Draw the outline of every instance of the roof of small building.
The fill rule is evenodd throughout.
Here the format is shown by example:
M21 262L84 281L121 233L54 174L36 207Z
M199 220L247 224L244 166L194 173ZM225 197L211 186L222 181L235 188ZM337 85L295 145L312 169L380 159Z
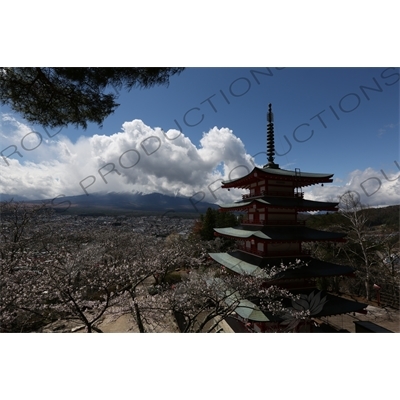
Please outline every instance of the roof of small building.
M387 329L370 321L353 321L353 322L357 327L357 325L371 332L376 333L393 333L393 331Z

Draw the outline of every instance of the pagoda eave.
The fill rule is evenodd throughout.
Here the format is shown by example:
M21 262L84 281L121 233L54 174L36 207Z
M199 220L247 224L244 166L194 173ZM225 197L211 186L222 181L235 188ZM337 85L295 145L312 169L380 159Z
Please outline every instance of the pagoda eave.
M238 250L228 253L210 253L211 258L232 272L244 275L249 275L261 277L268 277L270 268L283 264L290 268L271 277L265 283L266 287L273 285L286 285L290 282L296 282L318 278L323 278L338 276L350 276L354 273L354 269L350 266L334 264L329 262L326 262L305 256L300 258L301 262L297 264L298 257L274 258L268 259L260 257Z
M255 234L252 234L248 236L237 236L214 232L214 237L223 237L227 239L235 240L252 239L256 239L260 242L277 244L294 243L298 243L299 241L304 242L310 243L315 242L322 242L326 241L340 243L345 243L347 239L339 238L304 238L294 239L296 238L290 239L273 239L266 237L261 237Z
M325 183L329 183L334 182L332 178L333 174L320 174L285 170L278 168L265 168L261 169L256 166L250 173L245 176L231 180L222 182L222 188L235 188L248 189L251 184L257 181L274 179L273 180L289 181L294 183L294 187L301 187Z
M268 243L282 243L304 241L310 242L317 241L344 241L345 234L330 232L316 230L302 226L285 226L275 227L246 225L246 229L228 228L214 228L215 236L222 236L233 239L239 239L239 240L255 238L268 241ZM289 227L290 231L286 230Z
M367 313L366 309L368 304L356 302L356 301L344 299L344 298L332 295L322 291L322 297L326 297L327 300L320 312L315 314L311 315L312 318L317 318L326 317L345 314L352 313L356 312L361 314L365 314ZM269 320L277 322L282 322L282 319L278 316L276 316L269 312L261 309ZM309 295L313 290L311 289L299 291L293 293L300 294ZM292 306L291 301L287 300L283 300L283 305L289 308Z
M330 211L334 212L338 211L338 202L323 202L308 200L298 197L291 197L267 196L263 195L261 196L244 198L240 201L233 203L220 205L220 211L229 211L234 210L241 211L256 206L263 207L267 206L276 209L294 209L299 212L316 211Z

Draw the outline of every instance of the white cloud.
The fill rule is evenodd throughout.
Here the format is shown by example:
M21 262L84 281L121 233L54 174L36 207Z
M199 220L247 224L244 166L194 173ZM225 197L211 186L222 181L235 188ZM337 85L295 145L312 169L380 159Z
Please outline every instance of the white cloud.
M79 195L98 192L126 192L130 191L148 193L157 192L169 195L194 196L194 200L205 200L218 203L235 201L241 197L242 190L233 190L229 191L221 189L221 181L245 175L253 169L252 157L247 153L243 142L228 129L215 127L203 135L198 147L186 136L174 129L164 132L159 128L151 128L139 120L124 123L120 132L110 135L95 135L91 137L80 137L74 144L61 133L52 139L43 137L43 142L33 151L24 151L18 141L32 131L28 126L19 122L9 115L2 115L0 135L7 138L2 144L2 149L14 143L18 144L18 150L22 156L14 154L5 160L0 156L0 193L25 196L32 199L54 198L60 195ZM337 201L339 195L349 190L359 193L363 203L373 206L398 204L400 197L400 165L394 165L394 171L386 173L369 168L363 171L357 170L350 173L345 181L335 180L333 184L327 184L323 187L316 186L305 189L306 198L321 201ZM26 147L36 144L26 141ZM13 149L9 149L4 155L10 155Z
M192 196L197 193L197 199L203 197L209 201L230 201L240 195L240 191L227 191L219 189L221 180L235 177L252 170L251 156L247 154L242 141L226 128L214 128L203 135L198 148L186 137L177 130L170 130L164 133L160 128L151 128L139 120L123 123L122 131L109 136L103 135L95 135L91 137L81 137L75 144L60 134L56 140L43 140L38 148L30 152L26 152L19 146L21 157L10 149L3 154L11 158L0 158L0 193L23 195L29 198L52 198L62 194L69 195L89 194L101 191L137 191L145 193L158 192L171 195L178 193L185 196ZM15 131L8 134L8 138L18 144L23 134L30 133L31 129L15 120L6 119L14 124Z
M348 191L352 191L358 193L360 199L363 204L375 207L380 206L400 204L400 166L396 163L393 169L399 169L389 172L381 170L378 171L368 167L365 171L358 170L352 171L348 176L344 185L334 185L316 186L305 189L305 196L307 199L321 201L338 201L340 195Z
M391 130L395 128L395 127L399 125L399 124L390 123L385 125L384 126L384 127L379 129L378 132L378 136L382 136L387 133L387 129Z

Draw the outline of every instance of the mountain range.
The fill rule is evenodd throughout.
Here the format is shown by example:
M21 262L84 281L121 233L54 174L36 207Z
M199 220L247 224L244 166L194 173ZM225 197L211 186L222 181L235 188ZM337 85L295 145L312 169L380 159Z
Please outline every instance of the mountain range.
M12 199L33 204L39 204L44 202L54 207L56 211L68 211L69 213L82 214L125 213L136 213L140 212L162 214L167 212L176 213L182 213L201 214L206 212L209 207L216 209L219 205L206 202L202 202L195 198L165 195L158 193L147 194L139 193L97 193L88 195L70 196L62 197L54 199L38 200L29 200L24 197L0 194L0 201L8 201Z

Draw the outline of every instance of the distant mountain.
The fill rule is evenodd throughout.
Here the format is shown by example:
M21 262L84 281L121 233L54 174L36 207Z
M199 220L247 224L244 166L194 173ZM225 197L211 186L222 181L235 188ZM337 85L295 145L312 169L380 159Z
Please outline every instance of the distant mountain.
M26 201L26 202L30 201L29 199L23 196L15 195L4 194L0 194L0 202L8 201L12 201L11 200L20 202L21 201Z
M28 200L18 196L0 195L3 201L10 200L13 196L15 201L25 201L31 203L41 203L45 202L54 207L58 211L67 211L75 214L80 213L86 214L131 213L138 213L142 212L160 214L168 212L173 213L190 213L197 214L206 212L208 208L218 208L218 205L206 202L197 202L195 198L173 196L169 196L158 193L147 194L137 193L97 193L88 195L71 196L61 197L54 200L50 199L44 200Z

